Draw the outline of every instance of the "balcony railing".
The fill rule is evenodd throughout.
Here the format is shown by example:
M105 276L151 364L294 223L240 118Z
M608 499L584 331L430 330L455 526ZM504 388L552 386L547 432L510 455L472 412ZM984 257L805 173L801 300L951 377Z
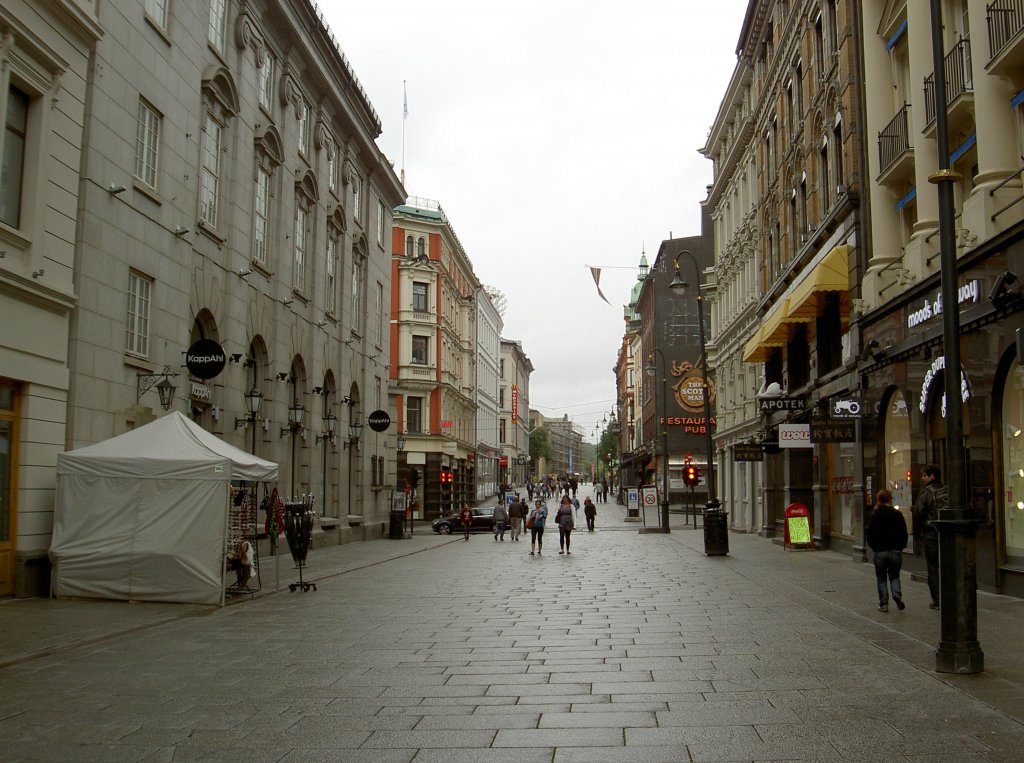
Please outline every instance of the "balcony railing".
M1008 45L1024 28L1024 0L995 0L985 7L987 12L986 17L990 48L990 59L994 58L1000 54Z
M946 80L946 100L947 107L951 104L960 96L973 90L973 82L971 66L971 54L969 38L961 38L945 57L944 62L944 69ZM931 124L936 117L934 73L927 76L924 83L926 123Z
M885 172L897 159L910 149L909 127L910 123L910 105L905 103L900 110L879 134L878 140L879 146L879 164L881 173Z

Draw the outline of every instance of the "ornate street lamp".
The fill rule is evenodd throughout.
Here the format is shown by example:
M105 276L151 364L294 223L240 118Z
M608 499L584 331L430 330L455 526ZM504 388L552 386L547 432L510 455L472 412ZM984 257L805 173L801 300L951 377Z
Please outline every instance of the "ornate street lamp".
M693 254L683 249L674 259L675 274L669 286L678 293L688 288L689 284L683 279L679 266L679 259L684 256L693 264L697 289L696 299L698 315L699 340L702 362L703 397L705 420L708 498L704 515L704 532L705 554L709 556L728 555L728 530L725 514L720 511L720 503L717 498L715 472L713 458L714 454L711 425L710 387L708 381L708 366L704 322L703 297L700 290L700 268Z
M657 371L654 355L660 357L662 372L660 394L656 392L657 403L660 410L659 423L662 455L661 460L662 482L660 504L660 533L670 533L669 514L668 450L666 411L667 390L666 365L664 355L660 348L654 347L645 369L648 375L653 377ZM651 528L644 528L649 532Z
M235 419L235 429L245 426L251 426L251 453L255 455L256 444L258 415L263 399L262 393L258 391L254 385L244 396L244 400L247 413L247 418L241 419Z
M177 387L170 381L170 377L180 375L166 365L161 372L150 374L137 374L137 403L145 392L152 388L156 387L159 397L161 406L166 412L171 408Z

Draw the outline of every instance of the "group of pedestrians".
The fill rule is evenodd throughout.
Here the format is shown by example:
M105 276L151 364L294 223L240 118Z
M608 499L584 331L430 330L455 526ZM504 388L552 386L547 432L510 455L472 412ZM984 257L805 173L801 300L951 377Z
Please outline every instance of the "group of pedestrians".
M867 524L865 533L867 544L872 550L880 612L887 612L890 595L898 610L905 610L900 579L903 555L909 539L906 520L901 512L894 507L892 492L884 489L877 492L876 501ZM931 609L939 609L939 578L938 535L934 520L939 519L939 512L948 505L948 493L941 480L941 473L938 466L930 464L922 468L923 485L913 512L915 538L921 543L925 558Z
M542 555L544 531L549 517L546 501L537 497L532 510L525 499L516 494L515 499L506 504L504 500L499 500L493 512L493 534L495 542L504 542L507 530L513 543L519 541L523 530L529 530L531 543L530 556ZM561 498L553 520L559 531L559 554L571 555L571 537L576 525L581 504L578 499L566 493ZM597 510L594 502L589 496L584 499L582 506L588 532L594 532ZM461 510L460 517L465 539L469 540L473 518L472 508L466 506Z

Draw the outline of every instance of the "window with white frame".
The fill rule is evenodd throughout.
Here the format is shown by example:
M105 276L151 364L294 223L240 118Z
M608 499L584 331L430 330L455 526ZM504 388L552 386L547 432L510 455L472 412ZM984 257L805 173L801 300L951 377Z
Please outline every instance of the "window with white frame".
M376 345L379 347L383 345L385 318L386 320L384 301L384 286L379 281L376 285L376 301L375 310L377 319L376 324Z
M269 112L272 110L274 87L274 79L276 64L274 57L268 50L265 55L264 61L258 72L258 78L259 100L260 105Z
M421 433L423 430L422 426L423 418L423 397L408 397L406 400L406 422L405 431L412 433Z
M414 335L412 338L412 347L411 362L417 364L428 364L428 358L429 337L421 335Z
M220 161L222 137L222 127L213 118L210 114L205 114L201 143L201 155L199 200L200 204L199 215L201 220L216 228L218 219L218 203L220 172Z
M338 148L335 146L328 159L328 188L331 193L337 195L339 182L340 170L340 157Z
M353 256L350 300L352 308L351 317L352 327L354 331L359 331L361 324L360 316L361 310L361 289L363 277L363 266L360 255Z
M293 239L294 239L292 285L294 290L303 291L305 287L305 263L308 233L308 221L309 213L306 207L306 200L300 196L296 200Z
M361 197L361 189L362 179L355 173L352 180L353 214L353 219L357 221L361 221L361 216L360 212L362 200Z
M262 166L258 166L255 184L253 219L253 260L263 265L267 265L270 233L271 187L272 176L270 171Z
M383 203L378 200L377 205L377 243L382 246L385 244L385 208Z
M223 55L225 48L227 17L227 0L210 0L210 6L208 36L209 43L213 46L215 50Z
M129 270L129 277L126 318L126 343L125 348L128 353L141 357L148 357L150 308L152 280L134 270Z
M162 28L166 28L167 14L167 0L146 0L145 7L146 12L153 21Z
M327 237L325 272L325 309L328 314L335 314L337 306L337 291L336 274L337 270L339 241L338 235L335 231L330 230Z
M11 84L8 90L4 125L3 146L3 154L0 160L0 221L13 228L19 228L23 183L23 175L30 96Z
M298 129L298 145L300 154L306 158L309 154L309 138L310 108L306 102L302 101L299 112Z
M413 302L413 310L416 312L427 312L429 308L428 299L428 284L423 282L413 282L412 286Z
M135 176L149 187L155 189L157 185L158 157L161 117L144 99L140 98L138 103L137 120L137 133L135 163Z

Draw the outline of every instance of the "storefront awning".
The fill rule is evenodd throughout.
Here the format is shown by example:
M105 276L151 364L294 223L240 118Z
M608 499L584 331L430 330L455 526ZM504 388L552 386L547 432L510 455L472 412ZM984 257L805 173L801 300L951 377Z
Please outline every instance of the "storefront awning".
M815 320L821 312L825 292L835 291L846 292L849 288L848 246L842 245L832 249L794 289L788 300L789 304L787 318L789 322L809 322Z
M784 346L792 337L792 324L814 321L822 312L825 292L848 292L849 286L848 245L841 245L834 248L809 270L804 276L789 292L785 298L778 301L767 314L761 326L744 347L743 362L764 363L773 348Z

